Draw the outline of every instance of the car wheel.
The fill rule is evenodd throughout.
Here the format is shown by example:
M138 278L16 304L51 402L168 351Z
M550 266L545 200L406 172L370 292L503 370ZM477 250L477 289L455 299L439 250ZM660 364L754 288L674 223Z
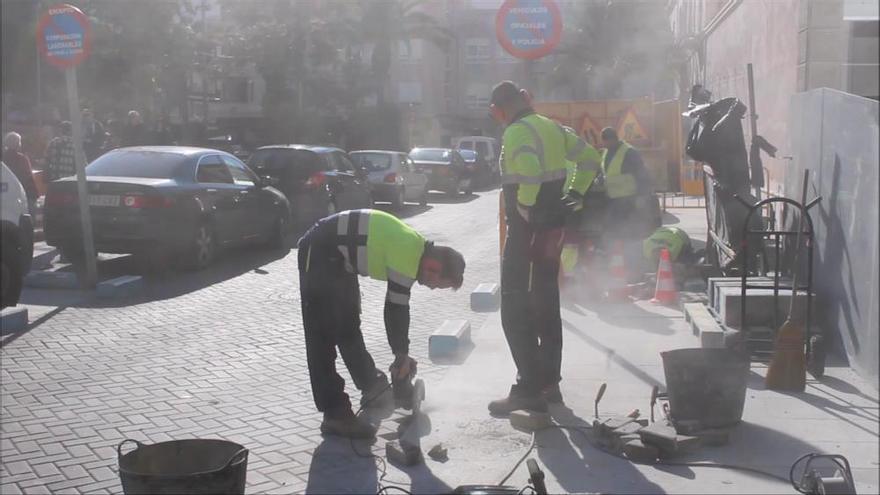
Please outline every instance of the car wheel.
M17 305L22 290L23 278L22 267L18 256L12 256L12 254L18 253L19 249L10 242L3 243L3 252L5 255L2 259L2 273L0 273L0 297L2 308Z
M401 187L398 191L397 195L395 197L392 201L392 207L396 210L400 210L403 208L405 200L405 190Z
M459 194L460 190L460 182L456 180L449 188L447 191L447 195L450 196L456 196Z
M270 234L270 239L269 244L270 248L281 250L287 248L287 237L289 233L287 218L283 215L279 215Z
M214 232L210 223L206 222L202 222L198 226L190 247L189 258L189 268L197 270L204 269L212 263L216 254L216 241Z

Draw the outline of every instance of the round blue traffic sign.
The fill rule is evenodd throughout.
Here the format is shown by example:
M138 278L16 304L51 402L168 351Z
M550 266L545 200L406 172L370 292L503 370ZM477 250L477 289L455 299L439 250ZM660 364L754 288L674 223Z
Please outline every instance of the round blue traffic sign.
M66 4L61 4L48 9L40 19L37 31L37 40L40 51L50 64L63 68L68 68L76 66L88 56L90 50L91 38L90 24L86 16L76 7Z
M506 0L496 15L496 35L499 42L511 55L518 58L531 60L543 57L550 53L560 43L562 32L562 22L560 10L554 0Z

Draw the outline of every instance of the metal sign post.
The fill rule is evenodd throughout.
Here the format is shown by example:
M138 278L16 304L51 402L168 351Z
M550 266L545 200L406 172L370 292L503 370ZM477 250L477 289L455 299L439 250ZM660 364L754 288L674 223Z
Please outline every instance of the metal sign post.
M83 136L75 67L87 57L90 49L91 31L87 17L76 7L66 4L61 4L48 9L39 22L37 32L37 42L41 52L48 62L65 71L69 112L72 129L77 181L78 203L80 213L86 272L83 286L93 289L97 282L96 257L89 206L89 202L85 168L86 160L82 146Z

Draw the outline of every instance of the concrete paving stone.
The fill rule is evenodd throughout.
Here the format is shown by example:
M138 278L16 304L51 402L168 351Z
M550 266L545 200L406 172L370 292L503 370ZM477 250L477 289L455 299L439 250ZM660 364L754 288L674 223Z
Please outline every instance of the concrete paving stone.
M60 492L77 491L72 489L94 483L92 478L87 476L82 478L74 479L69 479L62 481L55 482L47 484L47 487L53 492Z
M67 452L63 445L59 443L54 442L52 443L47 443L41 447L43 452L50 455L58 454Z
M22 453L28 453L42 451L36 441L30 440L26 440L19 442L15 442L16 449Z
M40 478L47 477L53 475L60 474L60 472L54 464L48 463L46 464L38 464L33 466L33 470Z
M118 473L114 471L107 467L101 467L101 468L90 470L89 473L94 479L98 481L102 481L118 479Z
M18 495L24 493L17 484L10 482L2 482L0 485L0 493L12 495Z
M3 474L0 477L4 483L17 483L20 485L25 482L34 479L38 476L30 470L24 473L14 474Z
M267 494L288 493L282 490L283 486L279 483L271 480L260 484L246 487L246 493L251 494Z
M121 481L119 480L117 475L117 478L85 484L77 487L80 492L85 494L100 493L122 493Z
M30 472L31 468L29 464L23 461L9 463L4 465L5 470L11 474L16 475Z
M66 479L63 474L58 474L45 477L33 478L17 482L18 486L26 493L48 493L47 484L62 481Z

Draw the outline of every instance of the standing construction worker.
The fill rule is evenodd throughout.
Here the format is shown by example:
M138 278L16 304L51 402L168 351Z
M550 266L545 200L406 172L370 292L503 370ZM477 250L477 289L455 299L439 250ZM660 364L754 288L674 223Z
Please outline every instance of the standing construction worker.
M324 413L321 433L368 439L375 435L375 427L355 416L344 388L344 381L336 372L336 348L338 348L356 386L362 393L361 405L387 405L392 397L387 377L376 366L365 346L360 326L360 297L358 274L388 283L384 314L387 337L395 358L390 370L395 377L404 378L414 373L416 363L409 355L409 301L411 287L416 281L430 288L458 288L462 285L465 260L460 253L449 247L436 246L396 217L382 211L364 209L341 212L318 221L299 241L298 261L303 322L312 392L318 410Z
M634 147L619 138L616 131L609 127L601 130L601 137L605 148L602 155L604 186L608 199L606 224L607 228L605 239L606 243L621 239L625 246L624 254L628 266L637 266L641 257L641 241L651 234L661 223L660 212L653 194L652 181L639 153Z
M494 119L506 127L502 140L502 178L507 230L502 258L501 299L502 326L518 372L517 379L506 398L490 402L489 409L492 414L503 415L518 409L546 411L548 402L562 402L559 388L562 346L562 337L558 279L563 227L567 216L582 203L583 196L598 174L600 159L599 153L574 133L550 119L535 113L532 108L530 94L509 81L504 81L493 88L490 101L490 111ZM570 188L566 192L566 159L577 164Z

